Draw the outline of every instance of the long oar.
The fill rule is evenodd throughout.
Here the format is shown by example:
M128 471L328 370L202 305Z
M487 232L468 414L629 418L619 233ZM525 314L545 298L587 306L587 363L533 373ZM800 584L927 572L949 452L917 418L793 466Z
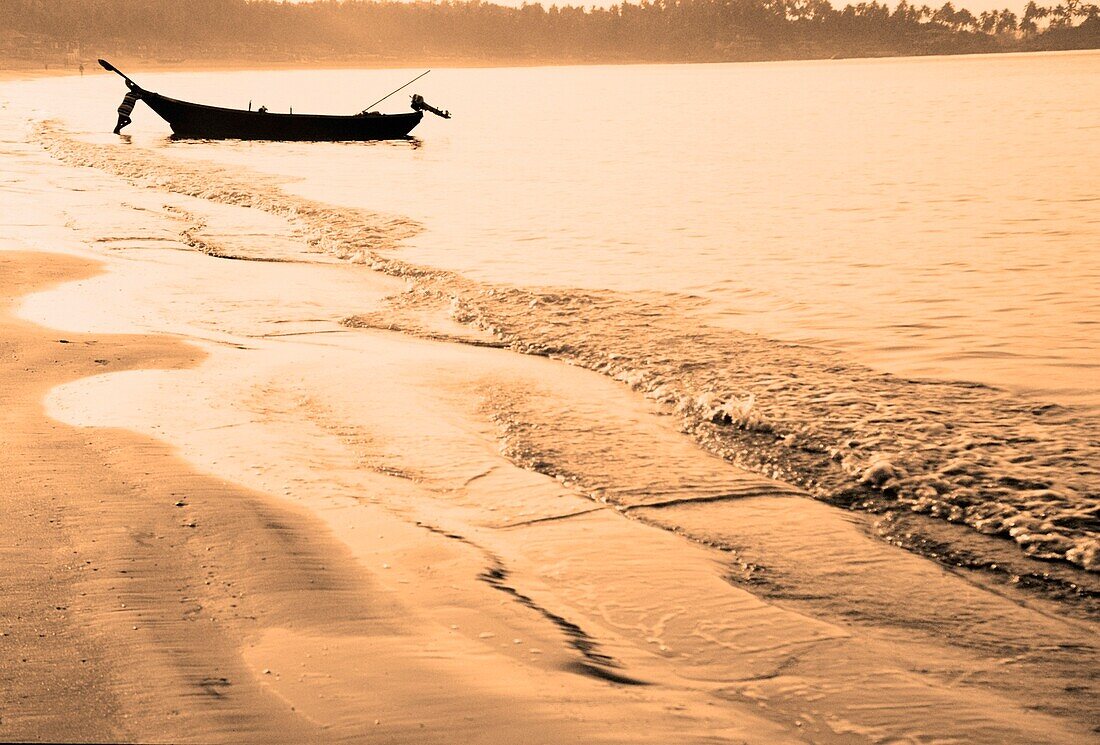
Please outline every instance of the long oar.
M131 79L107 61L103 59L98 59L98 63L106 70L117 74L123 78L130 86L140 89L140 87Z
M377 101L373 103L364 109L364 113L370 111L375 106L418 80L432 71L430 69L422 73Z

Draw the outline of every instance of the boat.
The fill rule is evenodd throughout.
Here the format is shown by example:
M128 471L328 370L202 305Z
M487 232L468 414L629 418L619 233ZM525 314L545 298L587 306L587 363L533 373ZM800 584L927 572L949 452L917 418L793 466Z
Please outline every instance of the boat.
M169 124L176 139L220 139L306 141L360 141L404 138L422 120L425 110L445 118L450 118L450 113L427 104L420 95L412 95L412 112L384 114L367 109L355 115L333 115L278 113L269 112L264 108L243 110L218 107L177 100L143 88L108 62L100 58L99 64L105 69L121 76L130 90L119 109L119 121L114 131L118 135L130 122L129 115L137 101L142 101Z

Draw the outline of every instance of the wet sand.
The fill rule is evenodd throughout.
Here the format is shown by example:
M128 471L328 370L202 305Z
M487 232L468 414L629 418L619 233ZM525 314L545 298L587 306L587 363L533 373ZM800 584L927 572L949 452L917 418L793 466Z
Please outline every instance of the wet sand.
M585 712L573 714L557 692L559 711L549 706L544 678L484 653L439 639L454 631L425 624L417 615L415 587L401 599L378 585L327 528L306 511L196 471L162 442L121 429L70 427L46 416L41 399L51 387L85 376L142 368L185 369L203 360L201 350L166 336L61 333L12 317L11 307L22 295L96 273L92 262L56 254L0 252L0 294L4 299L0 333L5 341L0 373L4 417L0 465L5 475L4 518L11 540L4 553L2 584L8 589L0 621L6 653L0 666L3 740L90 741L292 741L341 740L487 742L605 740L599 730L625 731L622 715L608 706L616 690L570 673L569 697L583 697ZM440 551L421 545L422 554L445 560Z
M315 344L312 381L277 390L303 362L280 349L271 360L251 344L199 347L170 336L58 332L11 316L12 301L37 291L20 313L37 314L66 296L77 313L86 299L112 296L111 279L88 260L54 254L6 252L0 254L5 314L3 469L11 478L5 516L16 539L6 552L4 585L14 588L3 618L4 642L19 652L4 663L3 739L165 741L592 742L873 741L894 732L917 738L962 732L973 742L1073 742L1086 735L1072 720L1088 715L1088 628L1032 612L870 538L830 509L785 487L734 474L661 427L643 427L644 411L605 381L543 361L520 358L515 368L501 351L442 347L442 357L417 340L372 345L406 380L412 368L451 358L476 380L491 376L495 396L509 395L509 380L529 375L535 403L565 439L596 437L618 446L623 423L656 440L666 469L744 490L745 499L722 503L696 491L683 500L651 499L626 514L592 504L539 474L508 471L442 420L420 414L394 426L404 403L423 413L461 400L436 371L424 399L382 374L375 393L324 390L324 369L353 364L349 357ZM598 434L574 434L588 406L618 412ZM736 590L736 558L748 555L766 575ZM252 421L210 400L235 401L251 380ZM336 394L343 411L312 432ZM686 529L724 550L695 545L676 533ZM564 412L547 405L567 392L575 403ZM622 473L644 478L648 466L641 460ZM97 421L93 429L53 419ZM599 452L598 440L573 453ZM117 267L114 283L132 284ZM419 449L408 438L429 434Z
M329 592L301 594L317 580L317 562L292 562L287 548L308 557L331 554L335 547L310 537L257 496L195 473L163 444L129 432L105 429L94 434L47 418L41 400L53 385L104 371L150 366L178 368L193 365L203 355L180 341L149 336L61 335L11 316L12 300L49 285L90 275L94 264L53 254L0 253L0 296L4 298L2 378L4 425L0 440L0 467L5 475L4 522L12 541L5 552L3 630L9 653L3 661L3 739L53 740L178 739L205 736L217 740L244 723L303 739L311 733L279 700L264 691L232 652L254 619L249 619L251 602L301 603L301 614L366 615L357 578L344 561ZM234 547L246 542L270 557L262 572ZM274 529L279 520L295 528Z

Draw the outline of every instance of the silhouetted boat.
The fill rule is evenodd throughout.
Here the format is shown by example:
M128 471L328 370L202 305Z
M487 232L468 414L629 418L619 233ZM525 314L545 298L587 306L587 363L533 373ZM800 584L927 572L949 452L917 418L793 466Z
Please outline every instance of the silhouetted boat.
M222 108L173 99L142 88L111 64L102 59L98 62L106 69L123 77L130 91L119 110L120 119L115 134L130 123L129 114L137 100L143 101L171 126L174 137L184 139L239 139L246 140L355 141L404 138L421 121L425 109L445 118L450 118L449 113L430 106L418 94L412 97L413 112L387 115L367 110L355 115L286 114L269 112L262 108L256 111Z

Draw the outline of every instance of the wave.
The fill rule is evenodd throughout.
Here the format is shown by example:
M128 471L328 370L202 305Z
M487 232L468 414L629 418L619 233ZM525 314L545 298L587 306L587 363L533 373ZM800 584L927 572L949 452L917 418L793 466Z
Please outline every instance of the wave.
M490 284L394 258L392 250L421 229L414 220L365 210L335 207L285 193L276 179L240 174L211 164L182 163L150 151L81 142L49 123L38 126L37 138L50 153L67 163L98 168L137 184L277 214L291 221L314 248L408 281L407 291L393 298L387 311L350 317L346 325L391 329L433 338L495 346L564 360L615 378L665 407L703 448L748 470L797 485L819 499L850 508L887 513L919 513L1013 540L1027 556L1064 561L1093 572L1100 571L1100 420L1085 410L1034 402L985 385L913 379L877 372L828 350L777 341L707 324L702 299L683 295L524 288Z
M814 496L846 507L877 511L906 510L968 525L981 533L1010 537L1032 558L1065 560L1092 571L1100 570L1100 501L1098 497L1100 440L1099 422L1072 408L1030 402L983 385L909 379L880 373L845 360L840 354L707 325L692 309L694 301L678 298L645 299L612 293L546 292L513 288L492 288L449 299L454 317L488 331L512 350L564 359L612 377L666 406L680 418L682 429L710 451L745 469L800 486ZM407 293L404 302L424 303L423 294ZM357 321L376 326L378 320L367 316Z

